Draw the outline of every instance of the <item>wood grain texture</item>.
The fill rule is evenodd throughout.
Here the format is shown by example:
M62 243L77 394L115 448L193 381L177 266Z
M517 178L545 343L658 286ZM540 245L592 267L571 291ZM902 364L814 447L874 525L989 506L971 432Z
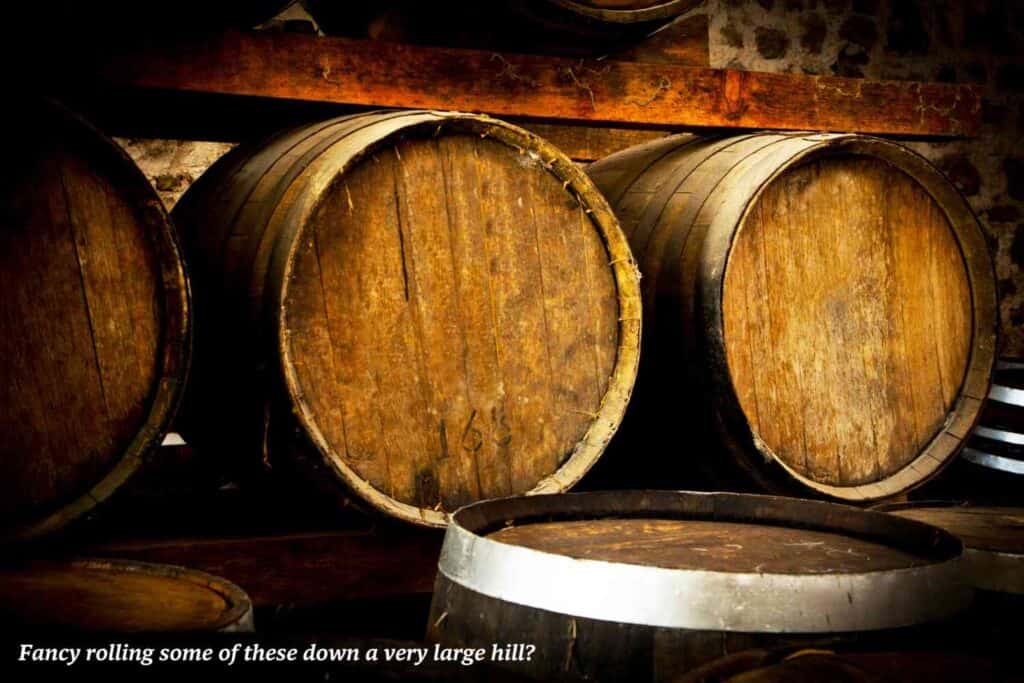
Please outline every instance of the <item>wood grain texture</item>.
M838 533L773 526L697 520L644 519L607 519L532 523L507 527L489 535L492 540L574 558L667 568L731 572L797 573L812 574L843 572L879 571L914 566L926 561L902 550Z
M613 127L540 123L529 121L512 121L524 128L546 139L572 159L578 162L592 162L628 148L672 135L673 131L664 129L656 130Z
M995 333L994 276L981 228L964 201L932 166L897 145L859 136L765 133L728 137L677 136L649 142L593 164L588 171L616 207L643 274L645 315L653 327L645 351L648 400L642 398L648 431L672 430L680 416L711 443L725 446L729 458L700 461L715 484L746 482L773 490L809 490L846 500L870 500L898 494L928 479L955 455L977 419L994 363Z
M894 514L930 524L946 530L960 538L968 548L1024 555L1024 509L1009 507L963 506L935 507L923 506L917 508L909 507L893 511Z
M202 573L173 567L115 561L79 560L68 562L38 562L23 566L0 568L0 623L27 628L117 633L152 633L251 630L251 604L243 592L231 584Z
M0 448L0 480L4 481L0 505L0 528L27 533L34 524L64 521L106 496L96 487L110 477L121 482L142 452L159 441L180 392L170 381L183 379L187 333L187 295L182 267L166 220L148 183L127 159L98 133L48 105L38 110L24 137L9 150L13 167L0 178L0 292L0 324L6 332L0 338L0 428L6 435ZM114 473L123 464L127 471Z
M798 76L604 60L588 62L572 59L378 43L340 38L320 38L290 34L258 35L230 33L197 45L152 46L144 51L122 51L97 68L97 77L106 84L344 104L413 108L455 109L541 118L657 126L707 126L809 130L831 130L920 135L971 135L978 129L980 113L980 96L973 86Z
M224 431L204 405L234 402L229 419L253 450L274 451L266 435L265 409L277 390L276 381L258 368L281 367L287 403L313 448L280 450L318 453L322 476L339 480L368 502L413 522L443 524L444 512L481 498L568 487L589 467L613 432L628 395L638 344L638 285L625 242L607 206L571 161L524 131L480 117L410 112L362 115L318 124L280 135L264 147L242 150L213 169L211 179L190 192L175 211L197 263L197 291L206 293L198 309L221 339L197 364L212 372L196 379L196 440L208 443ZM259 332L268 322L279 327L275 338L239 354L237 336L244 328ZM205 382L218 396L197 387Z
M807 477L831 484L856 485L887 477L906 466L940 430L960 390L969 357L972 317L968 278L959 245L942 210L920 185L901 171L881 161L862 157L841 157L812 162L781 174L757 199L733 243L724 284L724 330L728 360L736 393L752 428L770 451Z

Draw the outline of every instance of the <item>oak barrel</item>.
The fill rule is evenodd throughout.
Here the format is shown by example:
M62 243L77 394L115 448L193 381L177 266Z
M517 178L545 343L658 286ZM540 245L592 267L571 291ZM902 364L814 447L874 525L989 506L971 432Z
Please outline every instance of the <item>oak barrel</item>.
M913 502L889 505L878 508L904 518L920 521L943 529L960 538L964 545L964 560L965 570L976 588L994 592L1024 596L1024 508L958 504L950 502Z
M327 34L374 38L398 42L547 54L590 55L630 45L701 4L699 0L504 0L482 3L471 0L448 0L426 3L415 0L387 0L358 8L342 0L302 0L304 6Z
M141 172L116 144L58 105L47 102L27 102L10 112L10 129L19 131L8 144L8 163L0 179L0 323L0 461L0 539L25 538L53 530L88 511L121 486L163 437L182 392L190 352L189 293L176 239L161 202Z
M957 454L975 423L988 389L995 351L996 299L991 258L978 221L954 187L926 159L895 143L853 134L756 133L730 137L675 136L626 150L595 163L588 171L616 209L642 272L648 347L638 389L637 410L647 413L649 430L664 443L684 430L691 445L704 433L727 454L703 460L714 478L781 492L814 493L849 501L872 501L906 491L931 477ZM699 460L681 453L673 457L685 468Z
M957 613L970 603L971 592L958 568L962 545L951 534L918 522L826 502L754 495L645 491L616 491L502 499L470 505L454 514L445 536L428 627L428 639L450 646L489 647L491 643L527 643L537 646L528 662L505 662L506 666L539 680L661 680L740 649L834 642L858 634L891 634Z
M0 628L16 627L23 632L27 630L126 633L247 632L253 629L252 603L238 586L223 579L197 571L174 566L119 560L80 559L68 561L37 561L26 564L0 567Z
M196 366L184 427L190 442L238 452L250 461L290 464L390 515L421 525L442 526L448 512L475 500L515 494L559 492L574 484L599 456L619 423L631 390L639 353L639 283L628 246L609 207L585 174L551 145L523 130L481 115L412 111L356 115L305 126L227 155L192 187L174 210L195 274L198 337Z

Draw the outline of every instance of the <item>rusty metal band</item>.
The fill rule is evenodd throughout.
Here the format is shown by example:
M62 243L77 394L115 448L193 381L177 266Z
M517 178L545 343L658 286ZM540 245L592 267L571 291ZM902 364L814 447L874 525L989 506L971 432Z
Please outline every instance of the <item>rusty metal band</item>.
M930 563L893 570L799 575L675 569L572 558L490 540L484 533L517 520L506 516L510 506L523 508L516 498L473 504L455 514L448 528L439 564L440 573L448 580L470 591L515 604L582 618L667 628L766 633L813 633L875 630L903 627L949 617L969 605L973 593L962 572L960 542L945 532L922 524L919 529L945 539L947 552ZM827 503L734 494L701 494L662 492L658 496L679 497L708 496L714 512L706 517L728 522L728 502L741 498L780 501L798 515L802 507L828 505L843 515L878 515ZM574 503L606 493L532 497L538 519L551 519L550 499L576 499ZM662 507L665 515L679 514L679 505ZM659 510L647 508L645 513L657 517ZM639 492L615 492L627 498ZM579 520L579 508L570 513ZM843 533L841 525L832 530Z

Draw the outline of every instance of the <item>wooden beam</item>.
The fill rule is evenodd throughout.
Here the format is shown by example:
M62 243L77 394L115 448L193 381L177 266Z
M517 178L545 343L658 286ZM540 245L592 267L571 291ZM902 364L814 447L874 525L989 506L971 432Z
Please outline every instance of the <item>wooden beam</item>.
M887 134L942 136L973 135L980 123L980 96L976 86L818 77L687 67L670 64L578 60L285 34L228 33L199 44L152 45L113 56L98 67L100 80L114 85L366 106L460 110L570 121L656 127L678 126L846 131Z
M661 129L639 129L565 124L537 123L527 120L512 119L512 122L546 139L576 162L592 162L624 149L670 135L676 131Z
M223 577L241 586L250 596L257 607L284 605L308 607L350 600L427 593L432 592L443 533L432 529L389 529L376 531L340 531L282 534L241 538L173 538L107 542L86 547L81 554L97 557L114 557L185 566Z

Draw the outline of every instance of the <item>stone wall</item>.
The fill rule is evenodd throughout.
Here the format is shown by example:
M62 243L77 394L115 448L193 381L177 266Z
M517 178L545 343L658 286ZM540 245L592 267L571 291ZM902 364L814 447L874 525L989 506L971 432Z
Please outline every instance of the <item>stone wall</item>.
M708 0L710 62L713 67L863 78L974 83L984 86L983 129L977 139L937 143L905 141L912 147L935 162L963 192L981 220L993 250L999 284L1003 354L1024 357L1024 145L1024 2L1008 0L793 0Z

